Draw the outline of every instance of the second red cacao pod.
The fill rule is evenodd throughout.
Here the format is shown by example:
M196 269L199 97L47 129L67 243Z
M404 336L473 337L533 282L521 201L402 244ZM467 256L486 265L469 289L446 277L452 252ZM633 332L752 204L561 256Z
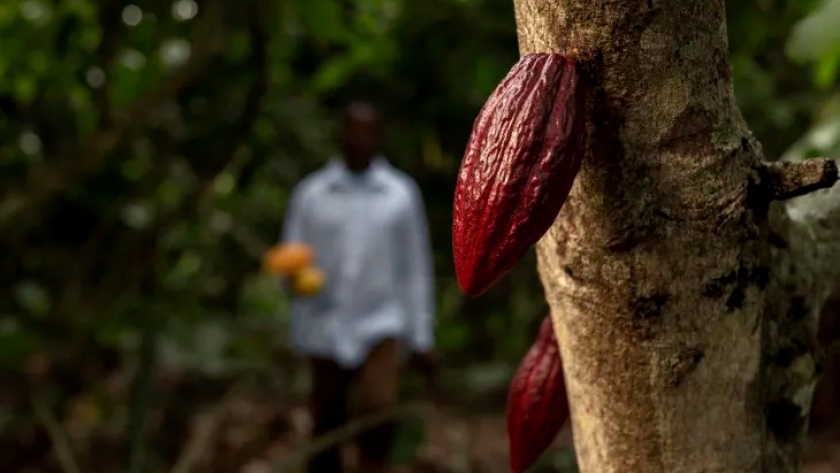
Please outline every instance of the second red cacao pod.
M458 176L454 200L453 231L453 249L457 278L462 291L470 295L477 295L485 291L509 271L515 264L542 236L552 224L568 196L585 152L586 118L585 114L586 84L575 61L558 54L531 54L521 58L490 96L475 121Z
M522 361L511 383L507 403L507 426L510 450L510 466L513 473L521 473L533 465L539 457L551 444L569 417L569 408L561 358L550 316L545 316L536 340Z

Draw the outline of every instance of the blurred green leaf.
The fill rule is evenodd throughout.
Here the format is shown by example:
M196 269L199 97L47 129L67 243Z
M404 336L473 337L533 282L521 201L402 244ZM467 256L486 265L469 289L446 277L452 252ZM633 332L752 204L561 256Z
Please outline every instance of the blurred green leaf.
M43 286L33 281L21 281L15 288L14 294L19 305L33 315L44 316L50 311L51 306L49 294Z
M837 82L838 72L840 69L840 44L838 44L833 51L825 55L816 62L815 71L815 81L818 87L824 90L829 90L835 86Z
M34 335L15 328L7 327L0 328L0 364L4 369L18 371L23 366L26 359L41 345L41 341Z
M308 0L297 4L301 12L301 17L305 27L316 39L324 41L340 41L345 38L346 32L341 3L330 0Z
M793 58L799 61L818 60L830 54L838 54L840 43L840 28L837 28L837 23L840 18L840 0L825 0L821 6L794 26L787 44L787 52Z

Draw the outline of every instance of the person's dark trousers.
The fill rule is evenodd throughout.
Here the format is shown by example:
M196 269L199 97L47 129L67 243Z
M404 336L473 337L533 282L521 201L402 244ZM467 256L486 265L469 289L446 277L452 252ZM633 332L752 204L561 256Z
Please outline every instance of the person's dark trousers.
M359 369L351 370L344 369L332 360L312 358L310 362L313 382L310 402L314 425L312 435L316 438L344 424L348 417L347 403L351 385L358 382L362 415L372 414L393 407L398 401L401 373L401 347L398 341L386 338L372 349L363 365ZM392 421L364 432L356 439L359 451L360 471L366 473L384 473L392 448L396 425ZM340 450L340 446L336 445L310 460L307 473L343 473Z
M351 372L343 369L332 360L317 358L312 358L310 362L312 378L312 385L310 397L310 407L313 423L312 437L317 438L345 423L347 419L347 407L346 400L351 378ZM343 473L340 443L311 458L307 468L307 473Z

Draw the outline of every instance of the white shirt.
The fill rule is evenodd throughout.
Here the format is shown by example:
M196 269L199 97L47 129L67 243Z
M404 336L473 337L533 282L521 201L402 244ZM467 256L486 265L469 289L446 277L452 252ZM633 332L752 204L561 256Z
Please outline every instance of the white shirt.
M282 240L305 242L315 249L317 266L326 273L327 283L321 293L314 297L294 299L292 304L291 334L294 348L305 354L329 358L348 368L357 367L363 363L373 345L384 338L395 337L404 341L409 348L419 351L430 349L433 344L434 304L432 259L425 211L419 187L409 176L393 167L383 158L379 156L363 174L350 173L342 160L335 160L303 179L293 191L284 224Z

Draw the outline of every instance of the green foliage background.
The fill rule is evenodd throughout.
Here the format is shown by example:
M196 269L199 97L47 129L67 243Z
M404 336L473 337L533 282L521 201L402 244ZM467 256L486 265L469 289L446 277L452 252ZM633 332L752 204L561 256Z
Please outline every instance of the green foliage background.
M386 106L388 130L387 156L417 179L424 191L433 235L438 293L438 347L455 379L500 386L528 345L545 308L532 254L486 296L470 300L460 294L453 275L450 246L451 196L461 154L477 110L518 56L511 0L286 0L282 1L140 0L131 5L113 0L3 0L0 4L0 246L5 251L0 261L0 379L12 394L0 404L0 436L11 436L31 414L25 400L47 392L52 406L80 393L96 393L107 373L124 369L136 380L128 408L122 409L120 399L100 402L118 427L125 423L131 438L140 438L137 413L162 401L149 387L160 373L176 373L208 383L193 400L217 396L217 387L241 378L273 383L280 392L299 392L300 370L287 346L287 302L274 281L259 272L259 254L276 239L291 186L335 153L333 134L336 103L351 94L373 95ZM736 96L768 159L797 155L840 155L840 0L756 0L728 2L729 31ZM473 370L467 379L463 371L474 366L501 366L500 370Z

